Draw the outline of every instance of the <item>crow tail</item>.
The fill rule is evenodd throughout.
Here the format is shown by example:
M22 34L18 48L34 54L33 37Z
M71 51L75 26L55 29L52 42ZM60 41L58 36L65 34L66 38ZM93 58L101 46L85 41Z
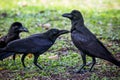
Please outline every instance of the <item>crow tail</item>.
M119 61L115 59L112 63L113 63L119 67L120 67L120 61Z
M9 52L3 52L1 53L0 54L0 60L2 60L14 54L15 53Z
M5 51L5 48L0 48L0 53L1 53Z
M112 56L111 56L108 61L112 62L114 64L119 67L120 67L120 61L119 61Z

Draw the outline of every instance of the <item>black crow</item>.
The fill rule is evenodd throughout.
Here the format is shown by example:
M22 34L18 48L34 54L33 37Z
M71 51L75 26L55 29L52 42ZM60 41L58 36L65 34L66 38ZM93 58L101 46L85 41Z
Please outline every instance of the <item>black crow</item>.
M77 73L83 72L81 71L84 67L85 65L86 67L86 55L90 56L91 58L92 56L92 65L89 71L91 71L96 62L96 58L100 58L111 62L116 65L120 67L120 61L116 60L113 56L107 49L96 37L96 36L85 27L83 17L81 13L81 12L78 11L78 10L74 10L70 13L66 13L61 16L66 17L70 19L71 21L72 26L71 29L71 37L74 44L81 52L82 60L83 60L83 64L79 70L78 69Z
M20 39L20 36L19 36L21 32L29 32L27 28L23 27L22 23L18 22L15 22L11 24L11 26L8 31L7 35L1 37L0 40L0 48L1 48L5 47L8 43L14 40ZM15 62L15 55L13 55L13 59ZM7 55L10 55L6 53L4 53ZM1 54L1 53L0 52L0 54Z
M1 37L0 40L0 48L3 48L4 47L10 42L17 39L21 39L20 38L19 34L22 32L28 32L27 28L23 27L23 25L19 22L14 22L11 26L7 34L7 35Z
M6 52L10 54L9 56L14 54L12 53L18 53L23 54L22 58L21 59L23 66L26 67L24 63L24 60L26 56L28 53L32 53L34 56L34 64L38 67L40 68L38 69L43 69L37 64L37 60L39 56L40 55L42 54L50 48L54 43L57 38L57 37L61 35L70 32L66 30L51 29L46 32L38 34L31 35L30 37L26 38L13 41L9 43L8 44L6 47L2 48L0 48L0 52ZM0 54L0 60L5 58L7 57L9 57L4 54Z

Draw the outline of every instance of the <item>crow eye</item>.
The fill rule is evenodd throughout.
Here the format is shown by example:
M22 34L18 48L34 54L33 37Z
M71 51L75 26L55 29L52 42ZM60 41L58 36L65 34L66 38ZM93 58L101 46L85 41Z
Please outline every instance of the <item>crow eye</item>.
M76 17L77 16L72 17L75 19Z
M17 26L12 27L15 29L16 29L19 27Z
M76 19L78 17L75 15L73 15L73 19Z
M53 30L53 34L56 34L58 32L54 31Z

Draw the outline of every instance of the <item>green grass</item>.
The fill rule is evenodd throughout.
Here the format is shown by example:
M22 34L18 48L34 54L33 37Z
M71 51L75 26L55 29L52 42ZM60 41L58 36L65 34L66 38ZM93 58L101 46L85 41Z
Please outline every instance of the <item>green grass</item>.
M120 43L117 43L117 41L120 41L120 1L118 0L100 0L102 1L90 0L86 1L82 0L35 0L25 0L27 1L21 0L3 0L5 1L0 0L0 34L1 36L6 34L9 27L14 21L19 21L23 23L23 25L29 29L30 33L22 33L21 36L23 38L35 33L38 33L46 31L45 28L39 25L48 23L52 26L49 27L52 28L65 29L70 30L71 25L70 20L66 19L61 16L64 13L69 12L74 9L80 10L84 17L85 25L105 44L103 45L108 45L112 43L112 46L107 46L108 48L112 53L116 53L120 52ZM38 77L47 79L52 78L52 75L58 76L58 75L64 79L69 78L70 78L71 75L67 73L69 69L71 71L76 69L79 68L80 64L82 64L82 62L81 58L79 54L77 54L77 50L73 51L71 49L76 49L71 43L70 33L65 35L61 36L61 38L56 41L55 45L52 46L49 51L48 51L44 54L40 56L38 61L41 66L42 66L44 70L43 71L38 69L33 63L33 58L29 58L27 57L25 61L26 65L30 67L30 69L26 69L25 71L21 63L20 59L21 55L16 58L16 66L15 66L13 61L9 58L0 63L0 67L4 68L5 70L9 70L12 74L9 76L13 76L9 79L16 79L20 80L25 79L32 79ZM95 66L95 69L97 69L97 71L102 70L99 72L103 73L109 71L111 71L115 73L118 69L115 68L115 66L110 66L105 64L104 66L102 65L103 61L99 59L96 61L102 66ZM118 79L120 77L113 77L115 76L107 77L109 76L106 77L107 74L103 76L99 76L99 73L93 73L86 79L94 80L108 80L112 78L114 79ZM51 60L47 58L50 56L52 56L57 54L59 54L59 59L57 60ZM70 48L70 50L66 50L64 51L62 50L66 48ZM87 61L92 60L88 56ZM109 70L108 67L112 67ZM116 75L120 75L120 72L119 74ZM9 71L8 74L10 74Z

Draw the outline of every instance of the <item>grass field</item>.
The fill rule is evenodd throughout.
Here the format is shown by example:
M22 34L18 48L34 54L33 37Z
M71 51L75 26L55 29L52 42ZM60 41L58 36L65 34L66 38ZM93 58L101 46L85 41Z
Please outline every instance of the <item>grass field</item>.
M84 19L86 27L90 29L104 44L115 56L116 58L120 60L120 0L99 0L101 1L93 0L4 0L0 0L0 36L5 35L11 24L16 21L22 22L24 26L28 28L30 32L29 34L27 33L22 33L20 37L24 38L32 34L43 32L44 32L48 29L52 28L65 29L70 30L71 26L71 24L69 20L62 17L61 15L64 13L69 12L75 9L80 10L84 17ZM70 34L67 34L60 36L55 43L47 52L40 56L38 61L41 66L42 66L44 70L39 70L33 63L33 58L30 54L25 60L25 64L30 68L28 69L24 69L21 63L21 55L16 56L16 65L14 65L14 63L12 59L12 57L6 59L2 62L1 60L0 62L0 80L31 80L84 80L119 80L120 78L120 69L114 65L109 63L106 61L99 59L97 59L97 63L94 68L94 72L90 73L91 72L88 72L84 74L77 74L71 73L75 70L79 68L82 63L82 60L80 55L78 54L79 52L74 46L71 41ZM91 57L87 57L87 61L91 61Z

